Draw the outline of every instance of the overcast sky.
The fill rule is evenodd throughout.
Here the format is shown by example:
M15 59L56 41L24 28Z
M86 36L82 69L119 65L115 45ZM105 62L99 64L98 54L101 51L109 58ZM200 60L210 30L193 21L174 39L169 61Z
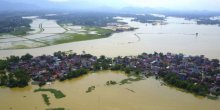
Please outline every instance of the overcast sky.
M43 3L45 2L49 3L48 2L60 4L77 5L84 5L89 7L90 6L106 6L114 8L133 7L142 7L161 8L169 9L188 10L219 10L220 12L220 0L9 0L7 1L22 2L20 1L31 3L29 2L45 4Z

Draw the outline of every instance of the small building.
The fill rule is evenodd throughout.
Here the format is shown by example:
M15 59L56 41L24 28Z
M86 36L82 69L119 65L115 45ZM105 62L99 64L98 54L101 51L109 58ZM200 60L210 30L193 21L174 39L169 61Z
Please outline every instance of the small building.
M220 85L220 75L219 73L216 77L216 84L219 85Z

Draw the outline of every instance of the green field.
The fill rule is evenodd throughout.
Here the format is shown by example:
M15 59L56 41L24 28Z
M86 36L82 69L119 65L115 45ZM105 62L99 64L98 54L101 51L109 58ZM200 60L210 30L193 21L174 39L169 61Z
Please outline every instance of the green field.
M112 30L106 29L95 27L85 27L83 28L87 31L83 34L64 34L64 37L62 37L59 39L54 40L53 45L58 44L68 43L73 42L81 41L90 40L104 38L109 37L113 32ZM94 31L98 34L89 34L89 32L92 32L90 31Z
M33 42L33 45L31 45L22 41L17 42L15 43L11 43L11 46L3 48L1 49L27 49L40 47L44 47L54 45L67 43L74 42L90 40L105 38L109 37L113 32L112 30L108 29L106 29L98 27L82 27L84 31L83 31L79 33L66 33L56 34L60 36L57 39L56 37L48 39L34 39L22 37L26 35L26 29L16 29L18 30L12 33L11 34L21 38L25 38L25 40ZM43 31L42 27L41 30L42 31ZM40 31L38 34L41 33Z
M50 103L48 95L44 94L42 94L42 98L43 98L46 105L50 105Z
M49 89L39 88L40 89L35 89L34 92L48 92L52 93L55 97L56 98L58 99L63 98L65 97L65 93L64 95L60 90L53 89Z
M48 108L50 109L45 109L48 110L65 110L65 108Z

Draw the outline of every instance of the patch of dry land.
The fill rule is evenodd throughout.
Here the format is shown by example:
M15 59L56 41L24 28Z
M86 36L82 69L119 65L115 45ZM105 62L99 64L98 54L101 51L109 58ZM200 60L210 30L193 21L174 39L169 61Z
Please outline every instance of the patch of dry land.
M100 27L96 27L76 26L69 24L60 25L54 20L50 20L38 18L37 16L32 16L28 17L23 17L23 19L30 19L33 21L30 25L32 31L28 32L28 34L23 36L7 35L0 35L0 48L1 50L12 49L25 49L42 47L59 44L73 42L87 40L97 39L101 38L105 38L109 36L114 32L112 29L108 29Z

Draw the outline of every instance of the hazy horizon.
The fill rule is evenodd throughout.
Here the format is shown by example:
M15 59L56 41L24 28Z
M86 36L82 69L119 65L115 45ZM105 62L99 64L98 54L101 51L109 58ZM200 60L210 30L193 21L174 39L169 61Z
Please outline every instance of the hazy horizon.
M200 10L216 11L220 11L220 6L219 8L220 0L211 0L213 1L207 0L134 0L136 1L132 0L18 0L1 0L0 2L7 2L12 3L15 5L18 3L34 6L46 9L88 9L93 8L106 7L114 9L120 9L128 7L133 7L142 8L146 7L153 8L161 9L176 10L186 11L191 10L195 10L202 11Z

